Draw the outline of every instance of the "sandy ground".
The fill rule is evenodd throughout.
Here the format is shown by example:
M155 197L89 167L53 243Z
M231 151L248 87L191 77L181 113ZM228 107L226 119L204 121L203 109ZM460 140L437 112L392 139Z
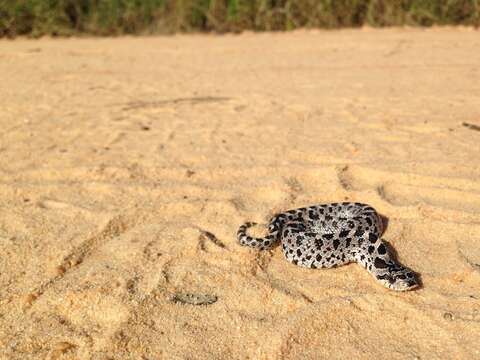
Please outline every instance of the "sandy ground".
M154 38L5 40L0 43L0 358L5 359L449 359L480 359L480 158L480 74L480 34L468 29L401 30L397 29L214 36L183 36ZM264 223L274 212L311 204L347 200L369 202L390 220L384 238L394 247L401 261L421 274L423 288L402 294L380 287L363 268L355 264L328 270L303 269L286 262L279 248L261 253L238 245L235 236L238 226L247 219Z

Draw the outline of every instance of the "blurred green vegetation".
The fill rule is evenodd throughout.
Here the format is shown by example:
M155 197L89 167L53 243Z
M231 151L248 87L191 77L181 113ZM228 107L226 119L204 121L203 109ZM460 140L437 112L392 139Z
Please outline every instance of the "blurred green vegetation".
M79 34L109 35L186 32L203 31L226 32L238 32L244 30L289 30L301 27L312 28L328 28L355 27L364 25L379 26L411 25L416 26L447 25L470 25L478 27L480 23L480 0L273 0L0 0L0 36L14 37L20 35L38 36L45 35L61 35L65 36Z

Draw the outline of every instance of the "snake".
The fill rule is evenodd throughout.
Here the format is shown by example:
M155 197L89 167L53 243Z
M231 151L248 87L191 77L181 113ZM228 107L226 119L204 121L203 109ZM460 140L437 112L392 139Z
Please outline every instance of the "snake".
M241 245L263 250L270 250L280 242L284 256L290 262L296 265L307 268L331 268L350 263L357 263L363 267L382 285L391 290L402 291L410 290L419 287L419 282L416 273L395 260L390 247L381 237L384 231L384 227L382 219L374 208L368 204L348 202L315 205L289 210L275 215L269 220L266 237L254 237L247 234L248 228L258 224L252 222L248 222L240 226L237 233L237 239Z

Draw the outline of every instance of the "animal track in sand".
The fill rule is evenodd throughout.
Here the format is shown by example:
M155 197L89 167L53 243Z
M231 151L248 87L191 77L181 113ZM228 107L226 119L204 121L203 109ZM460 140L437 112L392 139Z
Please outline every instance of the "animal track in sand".
M472 269L478 273L480 273L480 250L478 246L478 240L473 236L466 238L460 238L456 244L459 256L463 261L469 265Z
M393 205L413 205L423 203L446 209L453 209L477 214L480 209L480 194L463 191L459 189L453 189L441 187L427 187L423 186L407 185L389 182L384 184L377 188L377 190L382 198Z
M227 97L203 96L204 97L199 97L179 98L163 100L155 101L139 101L127 103L126 105L122 110L126 111L139 109L146 108L153 108L166 106L173 105L180 105L184 104L193 105L208 103L214 103L223 102L231 100L231 98Z
M91 212L87 209L83 207L69 203L55 200L51 199L43 199L36 202L37 206L43 209L52 210L69 210L74 212L77 213L79 212L87 215L91 215Z
M291 202L293 203L301 192L303 188L301 184L298 179L294 177L289 177L285 182L289 189L290 201Z
M63 209L71 207L74 207L70 204L53 200L45 199L46 200L41 200L37 202L37 205L42 208L47 209Z
M480 269L480 253L477 249L479 222L477 215L480 210L480 185L465 178L437 177L408 173L396 173L377 170L362 166L346 166L338 169L339 181L343 188L350 191L374 191L387 203L396 207L413 206L421 205L415 213L422 218L428 218L432 221L436 220L446 228L441 231L441 237L445 238L445 232L452 234L446 237L452 240L443 239L447 242L442 248L443 250L448 244L450 252L458 253L457 259L467 267L478 273ZM451 230L449 223L453 223L457 226L468 227L471 233L469 236L457 237L456 232ZM427 236L421 230L416 236ZM430 258L430 266L436 258ZM449 270L447 276L451 276L453 270ZM420 225L415 225L417 233ZM424 249L428 254L432 249ZM457 262L455 267L459 267L461 263ZM425 265L424 272L430 267ZM466 230L459 233L465 233Z
M325 354L334 354L339 348L351 354L353 358L365 359L370 358L382 358L386 343L392 345L390 356L394 359L419 359L426 346L431 350L435 358L471 358L474 351L470 351L458 346L458 341L444 325L443 320L432 317L429 312L421 311L413 300L374 294L351 297L345 297L337 296L320 302L316 302L292 314L288 335L282 337L282 352L280 358L285 359L296 359L300 353L303 358L313 359L318 358L318 349L322 349ZM444 346L439 346L432 343L425 345L423 337L425 327L434 331L439 340ZM385 328L395 329L396 333L403 334L409 346L398 346L398 339L392 340L391 334L385 333ZM312 321L312 316L323 320L319 321ZM418 322L423 325L417 327ZM331 325L334 321L335 327ZM396 312L391 311L396 308ZM369 326L364 325L369 322Z
M30 307L38 298L40 296L57 282L63 278L72 269L79 265L100 246L112 238L117 237L134 227L138 219L136 216L132 216L118 215L110 220L101 231L85 240L68 254L57 268L57 276L51 278L39 286L26 297L26 308Z
M364 166L350 165L339 168L337 172L339 184L347 191L366 191L375 189L378 195L389 204L396 206L410 206L424 204L447 210L454 210L473 214L480 212L480 186L473 182L463 179L429 176L410 173L401 173L377 170Z
M198 241L198 248L203 251L207 251L206 244L207 239L209 241L218 247L224 249L226 248L225 244L220 240L212 233L208 231L201 229L199 229L200 233Z
M463 121L462 126L463 126L467 128L468 129L476 131L480 131L480 125L473 124L464 122Z

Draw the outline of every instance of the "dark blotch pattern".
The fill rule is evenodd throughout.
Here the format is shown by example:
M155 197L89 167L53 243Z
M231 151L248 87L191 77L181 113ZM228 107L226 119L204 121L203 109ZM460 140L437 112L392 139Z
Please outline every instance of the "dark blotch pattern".
M377 235L373 233L369 233L369 240L371 243L375 243L378 239L378 236Z
M333 246L335 250L337 250L340 244L340 240L336 239L334 239L333 242Z
M382 259L378 257L376 257L374 261L374 266L380 269L383 269L388 267L387 263Z
M339 233L339 237L342 238L344 238L348 236L350 232L349 230L343 230Z
M387 251L386 250L386 246L384 244L380 244L380 245L377 250L380 255L385 255Z

